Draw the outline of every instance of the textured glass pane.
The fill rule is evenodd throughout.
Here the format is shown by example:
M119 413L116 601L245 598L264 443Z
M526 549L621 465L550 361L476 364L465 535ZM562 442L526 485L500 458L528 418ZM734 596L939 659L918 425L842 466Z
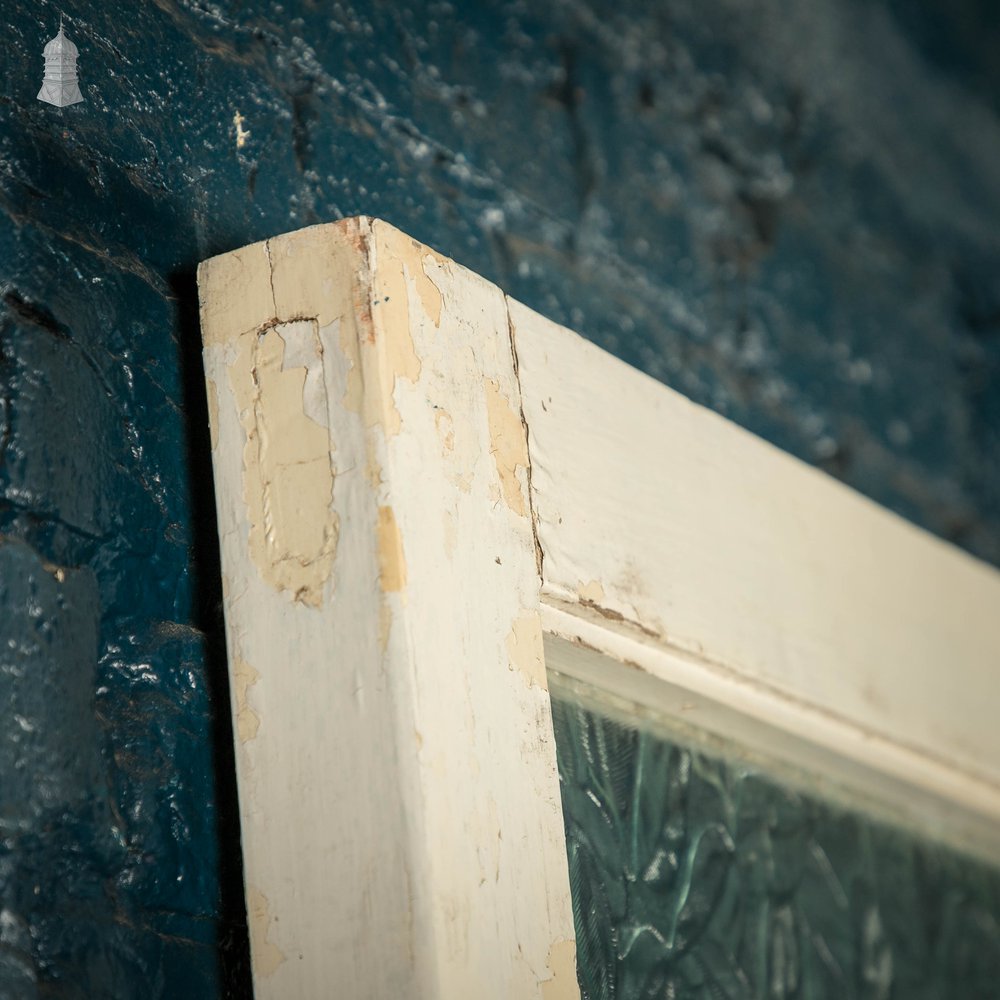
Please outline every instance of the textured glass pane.
M585 999L719 1000L730 998L798 998L802 1000L971 1000L1000 997L1000 872L913 833L798 790L743 760L610 717L554 684L553 705L582 986Z

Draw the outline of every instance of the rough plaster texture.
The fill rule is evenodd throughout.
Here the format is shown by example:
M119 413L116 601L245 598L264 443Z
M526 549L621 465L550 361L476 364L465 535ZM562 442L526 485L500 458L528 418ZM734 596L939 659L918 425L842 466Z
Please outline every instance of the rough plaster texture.
M704 0L435 3L206 2L163 0L132 6L78 0L65 24L79 48L85 104L59 110L36 102L43 46L59 20L51 1L6 0L0 61L0 535L0 707L0 786L0 995L19 997L241 996L247 985L229 728L219 634L217 571L193 270L200 259L279 232L360 212L379 216L493 279L518 298L971 551L1000 563L1000 121L999 37L991 2Z

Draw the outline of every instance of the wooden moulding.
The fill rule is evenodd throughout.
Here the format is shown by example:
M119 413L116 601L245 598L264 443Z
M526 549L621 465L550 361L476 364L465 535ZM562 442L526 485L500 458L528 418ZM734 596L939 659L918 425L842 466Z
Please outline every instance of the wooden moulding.
M516 302L509 302L527 427L538 540L544 554L543 623L546 633L607 654L597 672L592 656L560 657L560 671L678 718L687 726L736 736L738 743L776 759L795 762L957 847L1000 861L1000 730L995 721L1000 692L1000 573L641 373Z
M494 287L378 220L352 219L275 238L208 261L199 270L205 367L208 383L253 971L256 997L576 998L574 937L539 613L539 583L529 505L525 441L504 296Z
M579 995L546 666L633 704L801 767L964 849L995 858L1000 811L1000 729L994 725L1000 646L1000 574L666 388L503 295L496 287L380 221L362 218L302 230L211 259L199 271L255 988L258 998L316 997L571 998Z

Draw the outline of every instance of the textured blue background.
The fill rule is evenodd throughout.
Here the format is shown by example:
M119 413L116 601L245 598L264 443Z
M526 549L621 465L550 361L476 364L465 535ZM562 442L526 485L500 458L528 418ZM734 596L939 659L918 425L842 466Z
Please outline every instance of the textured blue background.
M62 111L36 102L43 44L56 28L59 8L47 0L5 0L0 28L0 829L0 997L239 997L247 984L239 863L194 272L199 259L277 233L359 212L378 215L499 282L511 294L943 536L1000 564L1000 29L992 0L662 0L581 0L395 3L263 2L66 2L67 32L79 47L85 103ZM233 114L240 112L250 139L237 149Z

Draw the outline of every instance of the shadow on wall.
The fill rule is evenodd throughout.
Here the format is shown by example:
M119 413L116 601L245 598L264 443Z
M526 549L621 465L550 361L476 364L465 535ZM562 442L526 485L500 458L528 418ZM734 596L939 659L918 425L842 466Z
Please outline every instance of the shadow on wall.
M183 412L186 416L186 462L190 478L190 509L192 545L191 571L194 579L194 627L204 635L204 671L212 711L210 732L214 778L216 834L219 843L218 864L219 899L217 936L223 997L234 1000L252 997L250 958L244 889L233 729L230 708L225 629L222 598L222 577L212 475L209 413L201 354L201 338L196 271L185 270L172 273L168 278L175 305L181 364Z

